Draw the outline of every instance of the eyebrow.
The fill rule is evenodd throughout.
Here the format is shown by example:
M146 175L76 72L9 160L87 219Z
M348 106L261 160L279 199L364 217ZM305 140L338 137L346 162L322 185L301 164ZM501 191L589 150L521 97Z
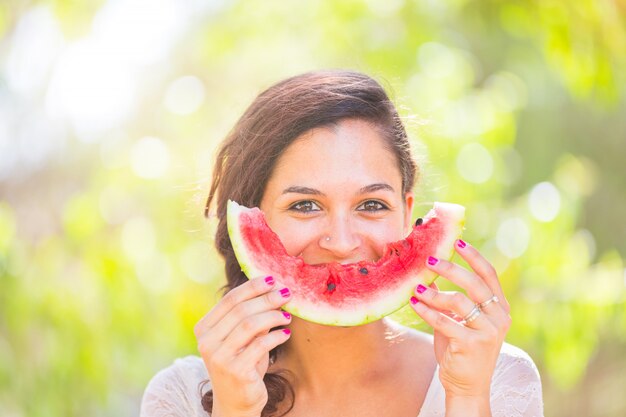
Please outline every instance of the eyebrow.
M325 195L320 191L312 188L300 186L291 186L282 191L282 194L293 193L301 194L318 195Z
M375 183L377 184L373 184L363 187L359 190L359 194L364 194L373 192L381 190L389 191L393 193L394 191L393 186L392 188L389 184L383 183Z
M282 191L282 194L295 193L299 194L318 195L324 196L324 193L316 189L308 187L300 186L291 186ZM369 185L360 188L357 194L364 194L382 190L394 192L394 189L389 184L383 183L377 183Z

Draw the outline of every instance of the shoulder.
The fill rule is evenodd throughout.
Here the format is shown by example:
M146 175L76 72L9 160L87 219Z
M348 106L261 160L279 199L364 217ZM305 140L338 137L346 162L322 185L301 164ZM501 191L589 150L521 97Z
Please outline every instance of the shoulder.
M197 356L186 356L175 360L171 365L159 371L151 380L146 388L146 392L156 389L166 388L176 390L185 389L205 380L208 379L208 374L201 358Z
M506 342L502 347L492 379L491 390L491 401L495 416L503 415L524 416L543 416L542 384L537 367L529 355L523 350Z
M512 373L513 372L516 374L523 373L527 378L535 380L540 380L539 373L535 364L531 357L522 349L508 343L504 343L501 349L494 374L494 379L497 377L502 377Z
M149 382L144 392L141 405L140 417L191 416L207 416L201 405L201 397L210 387L210 382L201 388L203 381L208 381L208 374L201 358L196 356L187 356L175 360L171 365L159 371Z

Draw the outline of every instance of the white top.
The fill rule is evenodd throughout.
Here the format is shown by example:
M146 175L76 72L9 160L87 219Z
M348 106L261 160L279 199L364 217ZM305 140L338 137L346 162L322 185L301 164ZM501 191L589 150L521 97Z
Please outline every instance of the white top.
M200 383L209 377L201 357L195 356L188 356L174 360L173 364L157 373L149 383L144 393L141 408L140 417L207 417L209 414L203 410L201 403ZM514 346L504 343L494 373L491 386L491 405L493 417L543 417L543 406L541 382L537 368L526 352ZM418 417L445 416L445 393L438 376L438 368L432 380ZM210 389L210 383L204 387L203 393Z

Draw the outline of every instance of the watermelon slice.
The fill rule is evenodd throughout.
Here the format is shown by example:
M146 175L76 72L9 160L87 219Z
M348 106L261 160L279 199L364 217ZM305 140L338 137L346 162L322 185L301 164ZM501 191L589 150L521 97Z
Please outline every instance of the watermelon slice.
M406 239L387 244L383 256L377 261L363 261L347 264L332 263L311 265L304 262L302 258L289 255L278 237L267 224L263 212L257 208L248 208L229 200L227 210L228 232L237 258L243 272L249 277L272 275L276 281L278 288L289 287L293 298L282 308L298 317L314 322L327 325L346 326L360 325L377 320L403 307L409 300L414 288L419 284L430 285L437 275L424 266L429 255L442 259L448 259L452 256L454 242L462 234L465 208L457 204L436 203L423 219L418 219L412 231Z

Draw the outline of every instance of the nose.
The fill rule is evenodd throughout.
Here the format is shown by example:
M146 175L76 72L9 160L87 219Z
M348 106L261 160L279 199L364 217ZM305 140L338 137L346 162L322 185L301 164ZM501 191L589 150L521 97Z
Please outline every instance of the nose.
M324 231L321 235L319 244L321 248L325 249L333 253L334 256L339 259L347 259L358 249L361 243L361 238L358 231L349 215L337 214L330 217L327 225Z

